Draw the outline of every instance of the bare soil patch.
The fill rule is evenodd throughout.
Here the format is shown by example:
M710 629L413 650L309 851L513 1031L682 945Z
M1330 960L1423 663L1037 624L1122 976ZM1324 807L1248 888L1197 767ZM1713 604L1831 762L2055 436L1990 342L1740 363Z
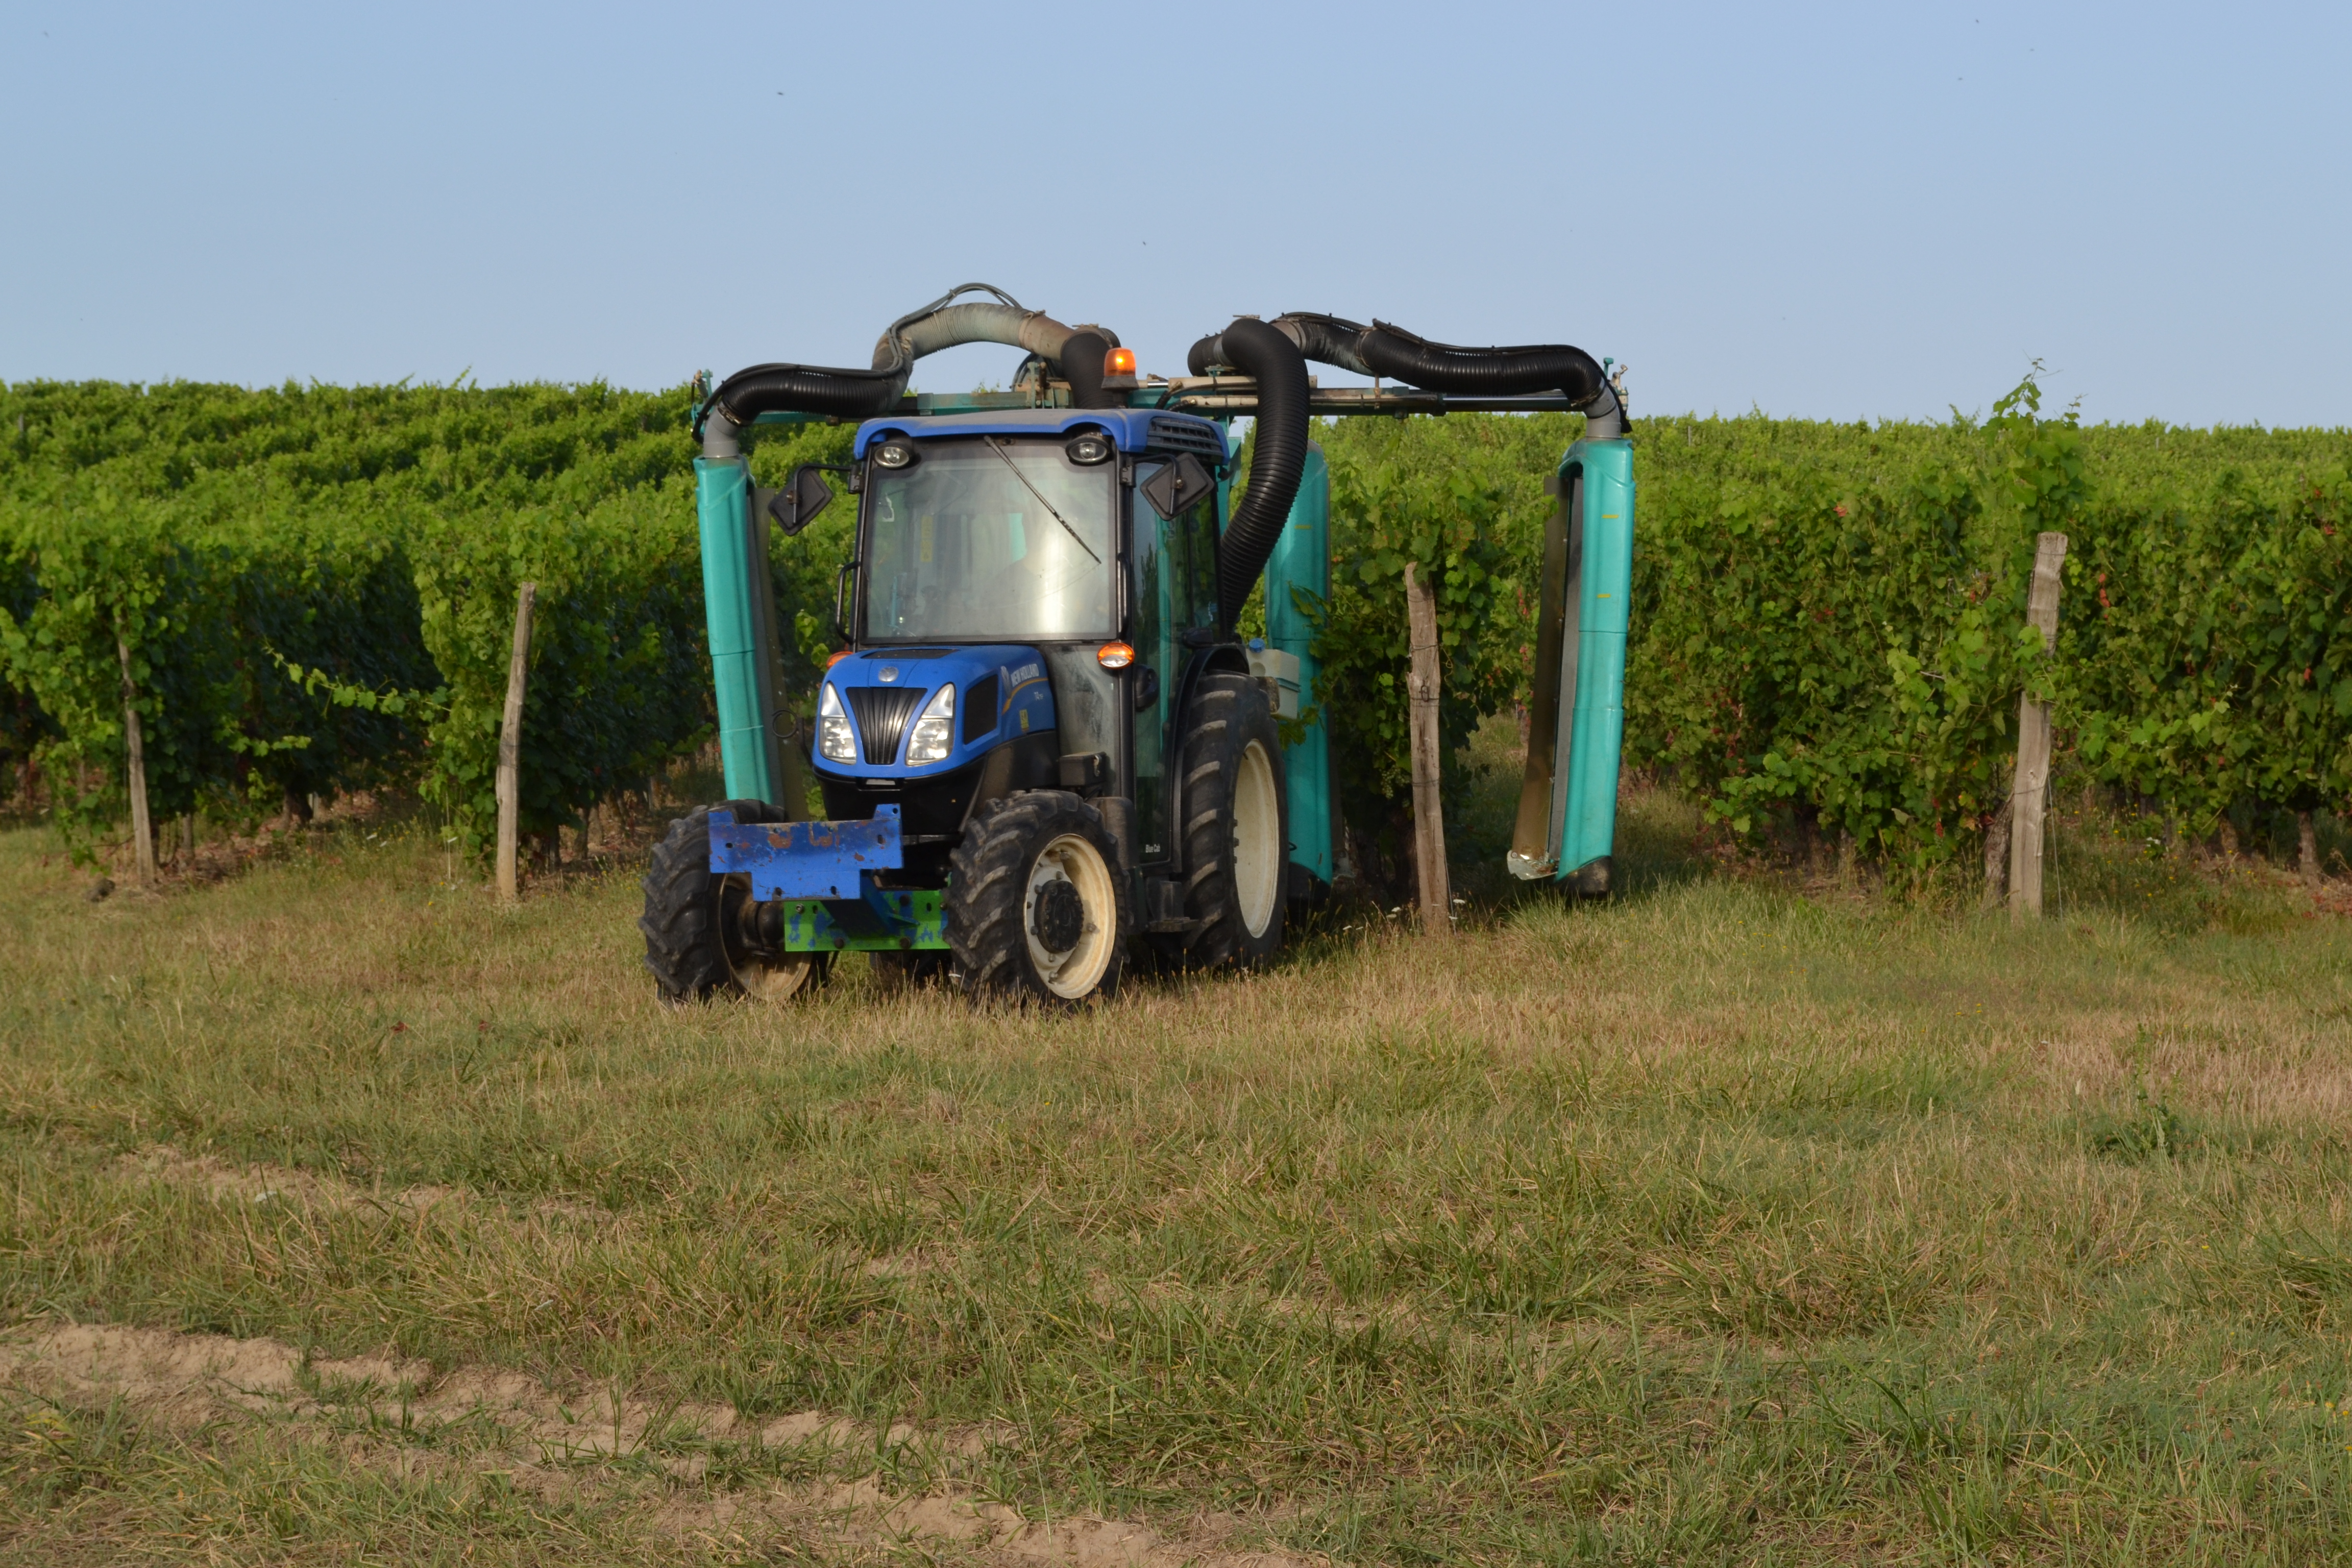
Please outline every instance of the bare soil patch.
M893 1492L876 1476L730 1491L698 1486L714 1456L746 1447L814 1457L844 1450L914 1451L923 1469L950 1478L1010 1437L1003 1429L928 1433L901 1423L884 1432L818 1410L748 1422L728 1406L643 1398L614 1388L559 1391L523 1373L469 1367L437 1375L427 1363L382 1355L319 1360L285 1342L115 1325L68 1324L37 1328L0 1340L0 1386L87 1407L118 1401L166 1427L185 1433L225 1420L275 1421L365 1461L414 1472L417 1458L385 1435L418 1438L463 1426L471 1443L437 1446L426 1462L445 1468L454 1461L509 1477L515 1488L553 1499L607 1483L596 1461L634 1457L655 1461L675 1489L647 1501L658 1530L687 1541L818 1534L841 1546L950 1544L1006 1561L1051 1562L1087 1568L1300 1568L1315 1560L1286 1552L1227 1549L1242 1521L1203 1518L1196 1533L1171 1536L1138 1523L1097 1518L1034 1519L952 1481L930 1492Z

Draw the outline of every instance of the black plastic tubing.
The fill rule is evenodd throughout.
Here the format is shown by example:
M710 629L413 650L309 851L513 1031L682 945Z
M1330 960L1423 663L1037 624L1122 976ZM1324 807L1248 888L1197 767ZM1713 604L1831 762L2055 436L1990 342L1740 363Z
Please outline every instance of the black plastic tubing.
M1250 477L1244 499L1226 527L1219 551L1218 598L1221 626L1230 631L1284 529L1303 474L1308 442L1308 384L1305 358L1292 338L1267 322L1239 318L1223 331L1194 343L1187 358L1193 374L1202 375L1213 365L1227 365L1254 378L1256 384L1256 426Z
M763 413L790 411L855 419L891 412L906 390L914 362L926 355L966 342L991 342L1017 346L1045 359L1062 363L1078 407L1105 407L1101 387L1105 354L1118 340L1108 328L1091 327L1074 331L1039 311L1026 310L1003 290L983 283L965 283L893 322L877 344L872 369L856 369L782 363L759 364L730 375L697 415L694 432L719 455L736 455L730 426L739 429ZM976 292L993 296L993 301L955 303L961 296ZM706 422L714 412L723 419L719 429L709 430Z
M1585 351L1564 343L1472 348L1434 342L1388 323L1362 324L1327 315L1296 311L1277 319L1274 325L1298 344L1305 357L1365 374L1391 379L1426 391L1497 396L1559 390L1573 407L1586 411L1598 433L1613 433L1622 421L1616 397L1600 363Z
M789 411L861 418L889 411L900 397L908 375L904 366L880 370L863 370L776 363L751 366L729 376L717 390L709 405L736 426L744 426L761 413Z
M1588 353L1567 344L1469 348L1433 342L1385 323L1377 323L1360 338L1359 353L1373 373L1429 390L1506 395L1559 389L1579 407L1596 399L1607 385L1602 366Z
M1114 403L1104 395L1103 385L1107 356L1113 343L1102 333L1091 329L1083 328L1073 331L1060 348L1059 362L1065 377L1070 385L1072 406L1084 409L1097 409L1113 406Z
M749 367L728 377L716 391L711 406L740 426L765 412L789 411L861 418L891 412L902 395L908 376L905 365L868 370L772 363ZM1091 409L1108 406L1102 389L1106 356L1112 345L1105 335L1090 329L1072 332L1060 348L1061 367L1071 385L1074 406Z

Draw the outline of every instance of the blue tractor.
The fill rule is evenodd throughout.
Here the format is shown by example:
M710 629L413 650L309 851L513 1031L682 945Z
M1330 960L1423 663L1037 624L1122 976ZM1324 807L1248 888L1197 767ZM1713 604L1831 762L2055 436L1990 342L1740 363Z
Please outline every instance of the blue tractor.
M1324 315L1243 318L1193 346L1184 377L1144 376L1108 329L1066 326L985 285L965 285L890 325L868 371L764 363L727 377L698 405L698 514L727 804L677 820L646 878L646 958L666 999L793 995L822 978L836 953L864 950L894 980L946 979L971 994L1067 1005L1113 994L1131 961L1189 968L1260 965L1279 949L1291 916L1328 894L1339 851L1328 736L1318 716L1349 694L1318 691L1310 612L1328 593L1328 479L1310 416L1548 409L1583 411L1588 427L1561 458L1545 558L1528 762L1510 869L1589 894L1607 890L1613 832L1634 495L1620 390L1590 354L1561 345L1465 350ZM777 491L752 485L740 442L748 425L857 419L851 463L832 469L859 506L855 551L836 585L835 654L804 737L783 684L768 564L771 531L794 535L835 496L823 466L803 466ZM909 395L910 370L922 355L973 341L1027 350L1010 392ZM1257 422L1250 479L1234 504L1233 418ZM1234 623L1260 576L1267 580L1265 637L1244 643ZM1310 360L1376 378L1371 387L1319 389ZM803 821L804 764L814 769L824 816Z

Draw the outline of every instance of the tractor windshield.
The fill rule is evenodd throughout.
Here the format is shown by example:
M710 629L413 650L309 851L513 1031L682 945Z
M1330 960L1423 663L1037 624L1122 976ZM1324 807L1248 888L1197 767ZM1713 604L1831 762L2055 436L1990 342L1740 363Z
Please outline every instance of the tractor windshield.
M866 638L1031 640L1106 637L1113 634L1112 568L1118 501L1116 464L1074 465L1061 442L983 437L920 443L918 459L906 468L868 469L863 636Z

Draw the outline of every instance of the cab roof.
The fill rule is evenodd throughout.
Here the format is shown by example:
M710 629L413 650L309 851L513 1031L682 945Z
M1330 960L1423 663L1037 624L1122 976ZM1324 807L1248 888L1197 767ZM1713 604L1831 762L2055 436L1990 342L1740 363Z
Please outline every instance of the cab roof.
M866 421L857 428L854 455L862 459L874 442L894 434L916 440L983 435L1048 437L1091 427L1107 432L1121 453L1139 454L1151 448L1203 453L1202 436L1213 441L1220 460L1230 455L1221 426L1199 416L1167 411L1116 409L1042 409L984 411L949 415L888 416Z

